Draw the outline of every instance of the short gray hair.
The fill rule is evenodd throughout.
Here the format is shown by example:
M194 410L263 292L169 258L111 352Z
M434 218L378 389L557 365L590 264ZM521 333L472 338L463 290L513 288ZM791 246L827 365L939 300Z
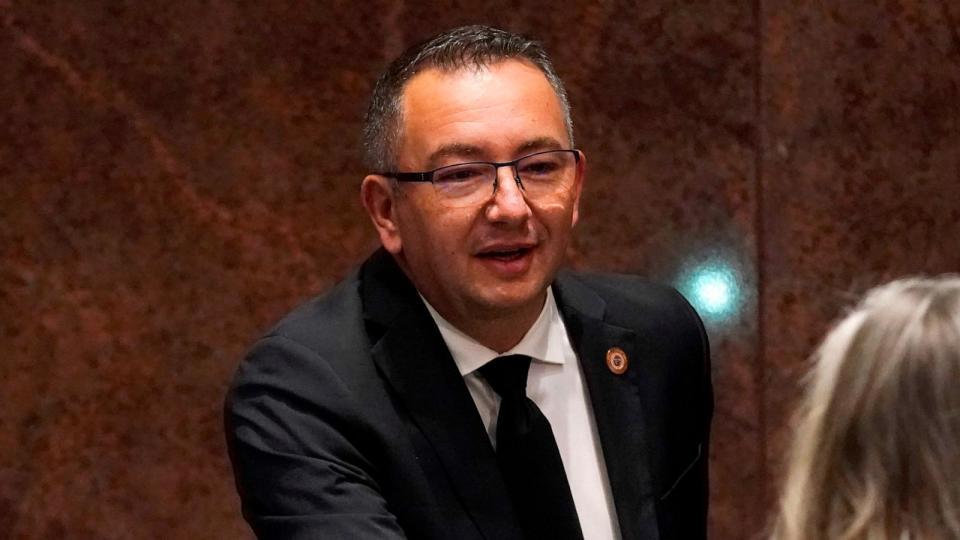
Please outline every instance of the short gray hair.
M573 145L573 128L569 102L566 91L547 54L540 43L522 36L488 26L473 25L456 28L437 35L408 49L392 62L376 82L364 121L363 140L365 165L372 171L381 172L391 170L396 166L397 157L396 152L402 124L401 97L406 83L421 70L432 68L447 72L453 72L470 67L481 68L512 59L527 60L536 66L545 76L559 99L569 140Z

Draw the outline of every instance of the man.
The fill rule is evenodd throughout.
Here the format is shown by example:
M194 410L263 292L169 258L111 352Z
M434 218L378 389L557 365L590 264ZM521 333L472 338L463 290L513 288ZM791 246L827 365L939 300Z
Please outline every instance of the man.
M361 198L384 246L344 283L293 312L255 345L240 367L226 402L227 437L245 517L260 538L409 538L494 539L555 538L695 539L706 537L708 435L712 408L707 341L698 317L677 292L629 277L558 273L578 211L586 158L574 148L569 107L563 87L541 46L514 34L476 25L446 32L402 54L378 81L366 120L365 139L371 173L361 183Z

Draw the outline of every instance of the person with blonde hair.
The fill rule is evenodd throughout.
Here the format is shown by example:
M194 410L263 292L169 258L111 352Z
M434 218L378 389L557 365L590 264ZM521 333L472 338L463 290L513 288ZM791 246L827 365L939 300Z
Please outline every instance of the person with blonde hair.
M960 539L960 275L937 278L901 279L873 289L828 335L816 353L786 472L786 480L773 533L775 540L934 539Z

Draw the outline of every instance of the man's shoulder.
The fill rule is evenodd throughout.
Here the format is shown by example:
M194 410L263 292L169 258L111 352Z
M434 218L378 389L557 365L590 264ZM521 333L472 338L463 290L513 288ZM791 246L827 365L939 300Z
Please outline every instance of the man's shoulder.
M588 272L565 269L559 273L558 278L562 280L572 280L593 290L597 293L606 296L616 296L624 294L641 295L655 295L672 296L677 292L668 285L652 281L638 275L621 273L601 272Z
M673 287L662 283L658 283L636 275L615 273L564 271L558 274L556 283L560 289L560 295L576 309L583 311L589 310L592 305L602 310L604 319L611 323L629 327L644 326L655 320L659 322L672 321L676 323L692 323L693 327L701 327L701 321L686 299Z
M253 343L240 363L232 383L232 388L273 388L278 392L310 397L310 401L321 400L320 393L332 391L329 384L346 385L353 381L369 379L373 368L369 359L369 347L365 331L358 279L355 273L328 291L306 301L288 313ZM231 397L249 395L232 390Z
M307 300L296 307L284 316L267 331L263 337L279 336L301 344L310 348L335 336L344 336L359 329L362 325L362 304L359 292L360 283L356 271L331 289Z
M629 274L564 270L559 273L557 282L560 286L572 289L583 288L595 294L611 307L622 305L631 306L684 304L686 302L677 290L671 286L649 280L640 276Z

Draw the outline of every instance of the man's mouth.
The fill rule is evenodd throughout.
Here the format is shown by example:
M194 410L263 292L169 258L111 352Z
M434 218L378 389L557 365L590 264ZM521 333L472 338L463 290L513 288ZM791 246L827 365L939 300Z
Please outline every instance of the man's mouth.
M508 262L520 259L528 254L532 251L532 247L526 246L521 247L517 247L495 248L478 253L478 257L486 259L490 259L504 262Z

